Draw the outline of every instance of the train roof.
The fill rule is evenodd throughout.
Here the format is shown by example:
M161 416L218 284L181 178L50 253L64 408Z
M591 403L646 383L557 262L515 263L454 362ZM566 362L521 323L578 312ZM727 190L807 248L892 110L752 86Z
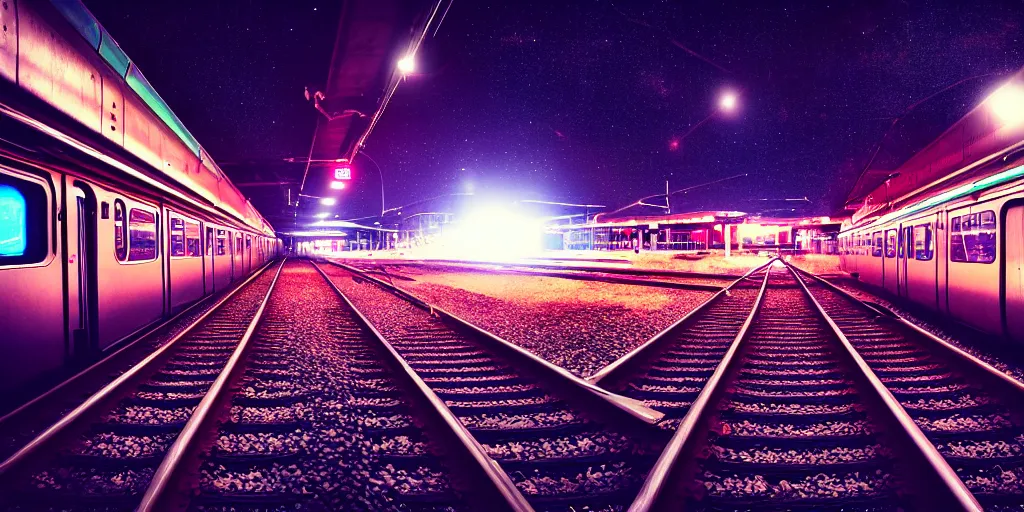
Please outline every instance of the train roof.
M136 65L95 17L79 0L48 0L58 12L124 83L178 140L199 163L201 167L215 179L203 180L191 177L188 171L180 172L154 165L160 171L172 180L215 204L242 222L269 235L273 235L273 228L266 220L248 201L234 185L162 98Z
M1010 91L1019 96L1024 88L1024 68L1013 75L979 104L922 149L915 153L894 169L867 169L859 178L848 198L847 207L857 209L852 218L854 223L878 215L883 215L897 204L913 197L919 197L931 190L940 189L963 173L971 171L1020 148L1024 143L1024 122L1009 122L999 113L1000 93Z

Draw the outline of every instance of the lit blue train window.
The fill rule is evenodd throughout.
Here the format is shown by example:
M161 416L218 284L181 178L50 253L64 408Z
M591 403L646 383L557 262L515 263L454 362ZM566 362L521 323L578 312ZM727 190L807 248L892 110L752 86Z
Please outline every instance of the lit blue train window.
M16 265L38 263L45 259L49 250L48 207L48 197L43 186L33 182L0 173L0 266Z
M0 185L0 256L7 257L15 256L19 257L24 255L27 248L27 211L25 198L17 189L8 185Z

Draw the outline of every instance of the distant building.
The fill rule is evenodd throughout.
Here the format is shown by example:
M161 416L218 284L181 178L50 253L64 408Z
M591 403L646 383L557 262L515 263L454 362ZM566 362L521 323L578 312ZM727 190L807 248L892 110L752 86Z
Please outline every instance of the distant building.
M561 234L563 248L569 250L631 250L636 242L643 251L700 251L723 250L747 252L777 251L836 254L836 239L842 220L825 217L785 218L770 218L734 211L702 211L662 215L649 215L609 218L598 216L586 223L549 225L548 230L550 234Z

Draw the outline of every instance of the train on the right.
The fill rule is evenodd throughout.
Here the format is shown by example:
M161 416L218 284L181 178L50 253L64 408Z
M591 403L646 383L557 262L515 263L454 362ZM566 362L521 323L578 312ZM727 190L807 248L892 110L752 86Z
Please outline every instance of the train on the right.
M996 88L974 109L895 170L865 170L851 194L847 206L857 211L843 224L838 240L841 269L862 281L982 331L1016 343L1024 343L1024 143L1024 71L1020 71Z

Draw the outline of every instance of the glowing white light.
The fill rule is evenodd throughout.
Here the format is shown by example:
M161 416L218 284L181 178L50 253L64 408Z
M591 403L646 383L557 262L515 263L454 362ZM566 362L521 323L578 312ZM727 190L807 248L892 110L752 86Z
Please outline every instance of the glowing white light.
M725 111L731 111L735 109L738 103L738 99L735 93L728 92L722 95L720 99L719 104L720 108Z
M330 184L330 188L336 190L341 190L345 188L345 183L340 181L332 181Z
M316 213L315 217L323 219L327 217L331 214L327 212Z
M1016 125L1024 120L1024 88L1020 85L1012 83L1008 83L1000 88L990 95L987 101L992 112L1006 125Z
M397 62L397 67L400 72L405 75L413 73L415 70L415 61L414 56L411 54L404 57Z
M337 202L336 198L330 197L325 197L320 199L320 203L323 205L327 206L331 206L335 205Z
M439 242L443 245L443 251L454 258L482 261L513 261L525 257L536 256L542 252L543 240L543 221L513 212L500 205L487 205L474 210L463 216L463 220L446 231Z

